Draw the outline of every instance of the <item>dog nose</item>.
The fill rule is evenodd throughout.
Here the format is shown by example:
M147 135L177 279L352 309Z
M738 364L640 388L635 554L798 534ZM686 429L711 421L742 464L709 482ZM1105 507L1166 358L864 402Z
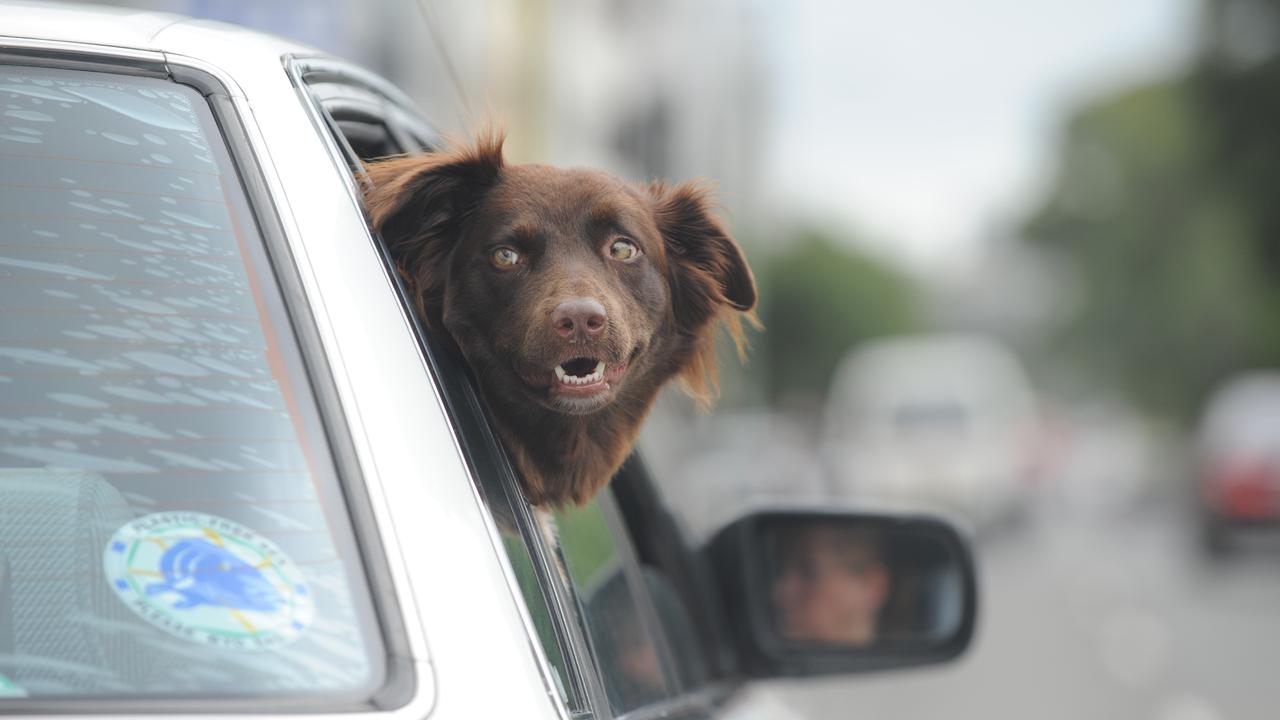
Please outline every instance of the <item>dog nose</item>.
M575 298L561 302L556 306L551 315L551 322L556 332L562 337L566 339L595 337L602 333L607 323L607 314L600 302L590 298Z

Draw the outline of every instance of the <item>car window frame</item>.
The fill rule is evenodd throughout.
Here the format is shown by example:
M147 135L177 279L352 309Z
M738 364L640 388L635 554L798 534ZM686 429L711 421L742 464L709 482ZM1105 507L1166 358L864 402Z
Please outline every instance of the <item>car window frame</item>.
M265 271L272 279L305 376L303 383L314 401L322 441L334 467L341 506L350 523L378 640L382 650L382 683L361 702L337 702L328 695L319 704L295 698L250 697L221 699L168 697L104 699L6 699L6 712L74 715L80 717L140 713L156 716L219 713L296 714L300 716L323 713L332 717L386 714L432 702L434 686L413 663L403 613L406 603L397 590L374 514L372 498L355 450L350 424L339 400L337 387L315 321L314 309L306 293L277 206L264 175L264 164L226 80L197 61L145 50L0 36L0 66L19 66L107 73L167 81L193 88L206 101L218 134L209 141L221 142L244 197L250 220L259 236L258 248L266 259Z

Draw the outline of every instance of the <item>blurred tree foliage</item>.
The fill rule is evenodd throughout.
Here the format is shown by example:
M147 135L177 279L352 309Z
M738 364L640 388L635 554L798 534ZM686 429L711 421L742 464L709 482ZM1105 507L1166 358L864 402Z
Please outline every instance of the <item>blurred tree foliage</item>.
M876 336L908 331L916 328L916 289L910 280L885 263L857 251L837 236L812 227L795 229L788 249L765 264L758 280L761 287L760 317L766 329L753 340L753 372L761 373L770 403L814 409L823 401L834 370L845 353L858 342Z
M1222 33L1211 30L1201 60L1187 77L1134 89L1084 108L1070 121L1061 152L1059 173L1047 200L1025 227L1026 238L1071 268L1078 283L1078 303L1058 330L1052 347L1063 362L1085 366L1104 382L1121 384L1152 409L1188 419L1215 383L1234 371L1261 366L1280 366L1280 202L1280 61L1275 53L1244 65L1228 60ZM1212 0L1209 25L1221 26L1237 1L1270 8L1268 13L1251 17L1251 22L1271 21L1271 41L1280 40L1280 0Z
M1280 284L1280 203L1276 202L1280 181L1280 0L1209 0L1207 16L1208 40L1193 76L1194 100L1207 121L1213 175L1236 196L1252 224L1250 239L1263 272L1273 287Z

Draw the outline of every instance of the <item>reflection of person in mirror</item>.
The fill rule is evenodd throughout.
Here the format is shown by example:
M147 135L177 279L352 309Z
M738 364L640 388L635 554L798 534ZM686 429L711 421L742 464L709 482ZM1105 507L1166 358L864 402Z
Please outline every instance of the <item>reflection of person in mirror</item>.
M878 618L889 592L890 574L884 562L881 538L872 531L830 521L783 530L777 534L777 560L772 591L779 633L785 640L859 646L867 646L875 641Z

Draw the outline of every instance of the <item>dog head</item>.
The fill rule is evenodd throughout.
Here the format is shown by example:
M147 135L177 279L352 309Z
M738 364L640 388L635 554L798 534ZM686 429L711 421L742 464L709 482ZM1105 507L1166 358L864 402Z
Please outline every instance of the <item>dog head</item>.
M500 137L485 137L468 147L370 164L366 197L369 215L410 283L426 325L448 333L472 367L504 441L521 471L530 500L537 503L584 502L605 484L629 451L642 420L663 382L679 375L692 393L706 401L714 391L714 324L723 318L741 347L738 313L749 312L757 301L754 280L738 246L713 215L707 192L694 184L637 186L600 171L503 163Z

